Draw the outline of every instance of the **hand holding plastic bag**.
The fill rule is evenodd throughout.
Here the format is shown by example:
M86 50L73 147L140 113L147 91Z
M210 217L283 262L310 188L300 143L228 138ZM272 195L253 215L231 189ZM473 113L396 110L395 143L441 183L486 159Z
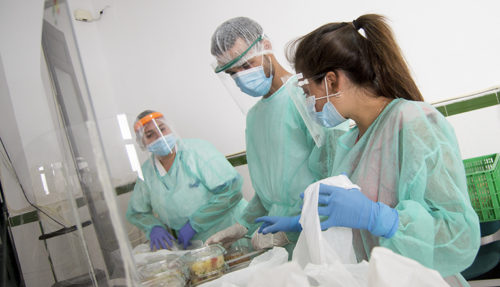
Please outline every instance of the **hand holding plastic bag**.
M369 199L361 192L359 188L351 188L349 189L336 186L332 186L324 184L320 184L319 191L318 206L318 214L321 216L328 216L327 220L321 222L321 229L325 230L333 226L338 226L369 230L374 235L388 238L392 237L397 230L399 222L398 214L396 210L380 202L374 202Z
M318 210L319 183L335 186L339 186L345 189L352 189L357 187L345 176L337 176L322 180L311 185L306 189L300 222L303 229L293 253L293 262L286 263L288 255L285 249L277 247L253 259L249 267L227 274L213 281L206 283L202 286L210 287L214 286L265 287L288 286L286 287L318 286L341 287L345 286L362 287L428 286L442 287L447 286L437 271L426 268L412 259L406 258L382 247L374 247L369 264L365 261L357 264L352 244L352 229L344 227L333 227L321 232ZM255 241L260 236L275 236L283 232L274 233L264 234L256 232L251 241ZM272 255L272 259L266 258Z
M218 232L211 236L206 240L205 245L218 244L216 243L222 244L225 249L230 248L231 244L240 239L244 237L248 231L248 229L238 223L237 223L225 229Z
M167 249L171 248L173 244L174 238L167 230L160 226L154 226L150 233L150 249L153 251L155 247L158 250L164 248L162 249Z

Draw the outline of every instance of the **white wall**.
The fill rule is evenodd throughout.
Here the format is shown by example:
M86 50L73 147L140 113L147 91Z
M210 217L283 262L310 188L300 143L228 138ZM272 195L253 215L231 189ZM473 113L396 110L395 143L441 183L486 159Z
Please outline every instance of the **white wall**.
M283 54L283 48L289 40L304 34L321 25L333 21L350 21L363 13L379 13L387 16L424 96L429 103L471 93L500 83L500 58L497 51L500 43L498 1L435 1L403 2L395 0L375 1L275 1L255 0L250 6L248 1L175 1L153 0L147 2L132 0L107 1L95 0L92 7L86 0L71 0L72 8L89 8L95 14L108 5L100 21L92 23L75 22L75 28L93 98L97 101L115 102L107 111L97 108L99 117L110 118L116 113L125 112L133 117L143 109L152 108L162 111L174 122L183 137L199 137L213 142L225 155L244 150L244 118L215 74L211 71L210 38L217 26L225 20L237 16L248 16L258 21L272 40L275 52L282 63L288 66ZM108 80L114 95L94 87L103 85L103 78ZM94 25L97 35L85 33Z
M500 152L500 105L493 106L481 109L448 117L448 120L454 128L459 142L463 160L471 158Z
M2 139L6 145L16 168L23 169L31 168L24 166L29 156L36 158L40 156L32 153L25 155L23 148L34 142L53 128L47 103L44 102L45 94L40 75L40 59L41 25L42 17L41 10L44 4L34 0L20 3L13 3L16 1L3 1L0 10L0 51L3 63L7 87L7 91L10 95L10 101L4 97L9 97L9 95L1 93L5 103L1 108L4 117L17 115L17 122L12 122L14 118L10 118L2 124ZM21 194L8 194L7 197L16 197L9 202L13 208L21 209L23 206L16 204L20 202L26 204ZM30 192L29 174L20 174L20 179ZM14 133L7 133L11 128L17 126L18 130ZM21 23L18 15L25 15Z

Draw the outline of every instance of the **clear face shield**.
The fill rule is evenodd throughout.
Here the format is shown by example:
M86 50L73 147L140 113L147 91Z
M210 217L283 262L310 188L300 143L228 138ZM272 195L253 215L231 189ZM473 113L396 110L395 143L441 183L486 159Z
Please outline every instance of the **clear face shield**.
M263 42L266 37L262 35L249 45L242 39L237 39L232 47L220 55L216 56L216 62L212 64L212 67L227 90L235 102L243 113L247 114L251 107L263 96L269 93L273 78L273 72L272 61L270 55L273 51L265 49Z
M308 79L304 78L300 72L290 79L293 83L298 88L293 90L290 95L305 124L314 140L317 146L320 147L324 144L325 140L325 128L316 122L315 115L316 111L315 106L315 97L312 95L310 95L308 87L309 83Z
M178 151L180 144L180 137L174 130L171 124L167 122L161 113L157 112L152 112L143 116L134 123L134 130L136 134L136 139L138 144L142 150L147 150L157 157L165 157L171 155L175 155L176 151Z

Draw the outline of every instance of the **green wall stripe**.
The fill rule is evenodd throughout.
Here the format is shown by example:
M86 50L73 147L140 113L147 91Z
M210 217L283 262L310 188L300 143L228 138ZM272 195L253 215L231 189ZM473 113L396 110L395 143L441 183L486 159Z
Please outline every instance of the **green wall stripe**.
M234 167L243 165L247 164L246 153L244 153L237 156L231 157L226 158L228 159L228 160Z
M12 227L16 226L33 222L39 221L38 211L34 210L29 212L28 212L18 215L10 217L9 218L9 225ZM78 208L83 206L86 205L86 200L82 197L80 197L76 199L76 203Z
M437 109L437 110L445 116L448 116L446 110L445 106L440 106L435 108Z
M119 186L115 188L117 196L122 194L127 193L133 190L135 185L135 182L132 182L121 186Z
M439 111L445 116L450 116L471 111L500 104L499 96L497 92L474 98L453 103L445 105L441 105L436 107L438 111Z
M78 208L83 206L86 205L86 202L84 198L82 197L80 197L76 199L77 206Z
M9 217L9 225L12 227L20 225L38 221L39 219L37 212L38 211L31 211L26 213L11 217Z
M500 104L500 91L482 96L445 105L437 105L435 108L445 116L449 116L467 112L475 110ZM9 223L11 227L33 222L40 220L36 210L19 215L15 216L9 218ZM227 159L235 167L247 164L246 153L242 152L234 156L228 156ZM135 182L116 187L115 189L117 195L125 194L133 190ZM81 197L77 199L77 206L80 207L85 205L85 200Z

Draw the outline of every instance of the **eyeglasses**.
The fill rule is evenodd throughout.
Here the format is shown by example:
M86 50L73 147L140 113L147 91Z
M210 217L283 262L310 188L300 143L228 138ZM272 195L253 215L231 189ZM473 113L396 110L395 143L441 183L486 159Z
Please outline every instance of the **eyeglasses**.
M325 76L326 74L327 73L323 73L307 78L305 78L302 73L298 73L297 76L297 86L303 89L304 92L307 98L311 96L308 85L309 85L310 81L314 81Z

